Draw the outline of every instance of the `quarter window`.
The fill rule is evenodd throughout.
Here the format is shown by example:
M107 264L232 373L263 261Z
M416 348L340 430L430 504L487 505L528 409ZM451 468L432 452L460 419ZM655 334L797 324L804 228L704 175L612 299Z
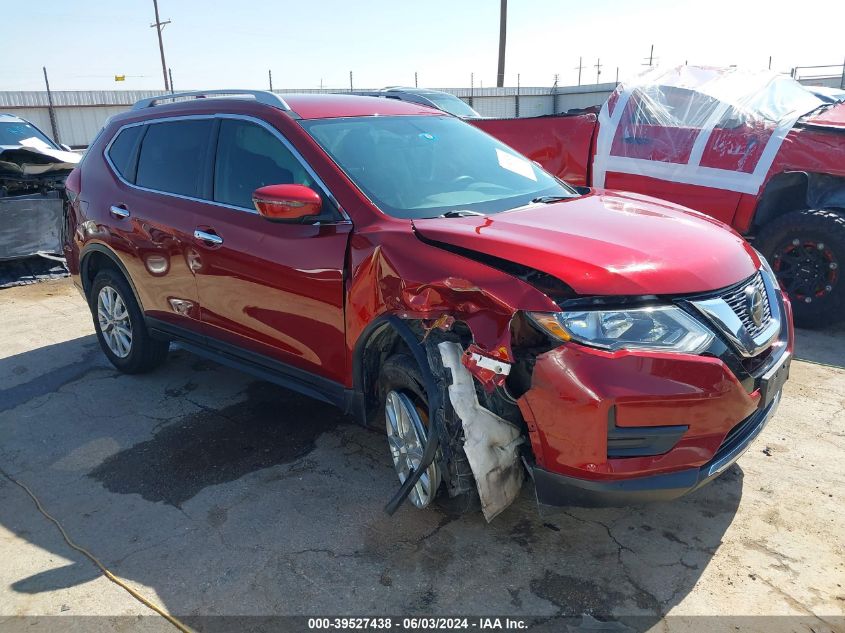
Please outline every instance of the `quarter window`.
M132 165L137 143L144 128L140 125L136 125L122 130L112 143L108 151L108 155L114 167L118 172L122 176L129 181L133 181Z
M251 122L233 119L222 119L220 125L214 174L214 200L219 202L249 209L253 208L252 195L255 190L263 186L275 184L300 184L317 189L313 181L300 162L275 135L263 127Z
M143 140L138 161L136 185L159 191L200 198L205 197L203 183L213 121L209 120L184 120L151 124Z

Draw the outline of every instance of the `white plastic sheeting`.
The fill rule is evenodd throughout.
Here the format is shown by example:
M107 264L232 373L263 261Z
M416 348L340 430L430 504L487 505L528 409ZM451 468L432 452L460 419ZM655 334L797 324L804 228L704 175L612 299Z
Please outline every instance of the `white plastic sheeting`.
M524 441L519 428L480 405L478 401L472 376L461 362L462 349L457 343L443 342L438 345L444 367L451 370L452 384L448 387L449 397L456 414L461 420L465 438L464 450L475 478L484 516L488 522L510 505L520 492L524 479L524 471L519 453L519 447Z
M594 185L603 187L608 172L646 176L674 182L712 187L750 194L758 192L784 139L799 118L830 101L790 78L769 71L751 72L733 68L716 68L682 66L670 69L651 69L632 82L621 84L601 108L594 166Z

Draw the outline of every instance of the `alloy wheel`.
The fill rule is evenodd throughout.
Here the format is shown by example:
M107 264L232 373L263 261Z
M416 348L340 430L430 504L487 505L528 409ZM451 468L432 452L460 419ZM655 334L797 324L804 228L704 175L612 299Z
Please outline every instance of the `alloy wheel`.
M419 468L427 438L426 426L419 410L408 395L402 392L392 390L387 394L385 408L387 438L396 471L401 482L405 482L412 468L415 472ZM419 508L423 508L429 505L436 494L440 481L436 458L422 475L410 493L409 498L413 505Z
M97 298L97 318L103 338L110 351L119 358L125 358L130 354L132 347L132 326L127 307L119 293L112 286L104 286L100 291Z

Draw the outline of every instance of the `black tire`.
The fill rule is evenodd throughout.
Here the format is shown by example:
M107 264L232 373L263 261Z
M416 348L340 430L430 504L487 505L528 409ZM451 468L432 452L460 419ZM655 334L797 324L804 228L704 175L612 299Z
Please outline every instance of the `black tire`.
M786 214L765 225L758 234L755 244L772 266L791 300L796 325L805 328L817 328L831 325L843 319L845 308L845 281L842 268L845 263L845 215L840 211L822 209L818 210L809 209ZM800 269L798 282L792 271ZM795 265L796 259L805 262L800 266Z
M437 413L430 410L423 377L418 364L410 355L399 353L391 356L382 365L380 377L380 428L384 430L385 417L384 412L386 396L392 389L406 393L416 405L428 412L427 420L435 419ZM463 449L459 448L453 451L452 457L447 464L441 458L440 469L442 477L457 475L465 484L467 491L451 496L443 483L433 503L449 515L459 515L479 511L481 506L472 472ZM450 428L461 428L461 423L453 411L448 399L447 385L439 385L442 392L441 401L445 410L439 413Z
M92 284L88 297L98 340L103 351L111 363L120 371L127 374L136 374L148 372L156 368L166 360L169 348L169 342L152 338L147 329L141 310L129 285L123 275L112 269L104 269L97 274ZM115 291L126 307L131 334L131 340L128 353L122 357L113 352L106 340L98 316L98 298L105 287Z

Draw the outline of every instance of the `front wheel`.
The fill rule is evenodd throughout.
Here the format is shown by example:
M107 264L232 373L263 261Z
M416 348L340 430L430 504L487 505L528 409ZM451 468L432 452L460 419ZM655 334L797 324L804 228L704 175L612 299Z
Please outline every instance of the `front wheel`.
M419 467L431 427L430 423L431 413L421 371L417 363L411 356L399 353L389 357L382 366L380 380L385 426L390 453L400 482L404 482L411 470ZM441 452L425 471L409 496L409 500L416 508L425 508L434 503L449 514L456 515L474 512L480 509L480 504L469 464L462 449L458 449L451 462L445 464ZM473 482L469 490L450 496L446 490L440 490L442 480L449 473ZM448 409L449 424L454 427L460 427L460 421L453 417L455 413ZM443 398L449 398L444 389Z
M786 214L763 227L757 238L757 247L770 263L781 285L792 303L796 325L809 328L825 327L841 320L845 309L845 283L842 279L841 267L845 261L845 217L838 211L809 209Z

